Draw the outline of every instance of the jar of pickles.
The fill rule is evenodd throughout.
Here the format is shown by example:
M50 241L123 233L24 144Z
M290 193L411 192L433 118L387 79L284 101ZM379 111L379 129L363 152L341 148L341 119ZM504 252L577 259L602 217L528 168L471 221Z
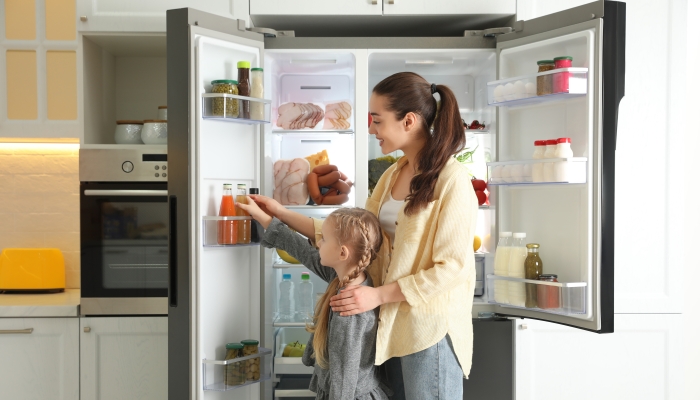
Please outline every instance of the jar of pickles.
M239 118L239 100L237 99L222 97L216 97L212 99L211 115L213 116L231 118ZM239 94L238 87L237 88L238 82L235 80L216 80L211 81L212 87L212 93L228 94L237 95Z
M539 96L552 94L553 90L553 81L552 74L537 76L537 83L536 87L537 95ZM537 62L538 68L538 72L544 72L552 70L556 67L553 60L541 60Z
M235 362L225 365L224 372L224 381L226 386L236 386L244 384L246 381L246 361L238 361L240 362ZM225 359L228 360L239 358L244 356L244 345L240 343L230 343L226 344L226 350L227 350Z
M260 357L254 357L256 358L249 359L245 361L245 378L249 381L256 381L260 380ZM259 353L259 341L255 340L244 340L241 342L243 345L243 356L247 356Z

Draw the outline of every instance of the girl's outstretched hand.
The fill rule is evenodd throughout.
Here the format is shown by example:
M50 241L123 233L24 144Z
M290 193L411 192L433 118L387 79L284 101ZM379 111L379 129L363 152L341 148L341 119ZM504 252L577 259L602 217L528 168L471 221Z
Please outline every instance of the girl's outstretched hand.
M365 312L374 309L382 304L381 295L379 289L367 286L354 285L342 289L340 293L331 298L330 306L334 312L340 312L340 316L349 316Z
M251 195L248 197L252 198L260 209L271 217L275 217L282 220L281 216L287 209L278 202L272 198L266 196L258 195Z
M248 204L236 203L235 202L235 206L242 209L247 212L257 221L261 224L264 229L267 229L272 220L272 216L269 215L259 207L255 200L250 197L252 196L247 196Z

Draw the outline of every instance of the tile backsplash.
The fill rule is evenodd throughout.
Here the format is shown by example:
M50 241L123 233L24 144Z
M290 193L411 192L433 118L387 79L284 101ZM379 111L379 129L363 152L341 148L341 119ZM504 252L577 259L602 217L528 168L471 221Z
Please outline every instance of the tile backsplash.
M66 288L80 288L80 266L78 145L70 144L20 144L0 143L0 249L11 247L47 247L60 249L64 256L66 268Z

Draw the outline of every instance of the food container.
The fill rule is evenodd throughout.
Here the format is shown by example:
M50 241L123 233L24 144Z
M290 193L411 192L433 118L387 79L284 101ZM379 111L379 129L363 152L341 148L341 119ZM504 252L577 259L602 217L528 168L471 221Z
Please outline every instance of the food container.
M244 384L246 381L246 366L247 360L235 362L224 366L224 381L226 386L235 386ZM237 358L244 357L243 353L244 345L240 343L228 343L226 346L226 355L225 359L229 360Z
M212 106L211 115L220 117L235 118L239 118L239 100L237 99L221 97L212 98ZM214 93L238 95L239 93L237 85L238 85L238 81L234 80L216 80L211 81L212 87L211 92Z
M145 120L143 128L141 132L141 139L144 144L167 144L167 121L163 120Z
M166 120L167 122L167 106L159 106L158 109L158 120Z
M560 287L545 285L537 285L537 306L541 309L553 309L560 308L560 299L559 295ZM552 282L558 282L556 274L543 274L539 276L539 281Z
M552 77L551 73L546 75L538 76L537 79L536 92L537 96L548 95L552 93ZM553 60L541 60L537 62L538 68L538 72L544 72L552 70L556 67Z
M116 120L116 126L114 135L115 143L120 144L142 144L141 133L144 122L139 120Z
M553 93L569 93L569 83L572 73L567 71L553 74ZM573 58L569 56L563 56L554 58L554 69L569 68L572 66L572 62Z
M245 361L246 366L245 369L246 379L249 381L255 381L260 380L260 357L256 357ZM255 340L244 340L241 342L243 345L243 356L246 356L259 353L259 341Z

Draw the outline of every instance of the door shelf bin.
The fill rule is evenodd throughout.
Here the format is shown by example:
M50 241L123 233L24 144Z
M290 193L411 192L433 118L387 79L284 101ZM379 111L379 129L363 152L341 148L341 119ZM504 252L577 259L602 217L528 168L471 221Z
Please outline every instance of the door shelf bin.
M494 106L504 106L508 107L533 105L538 103L562 100L569 98L582 96L587 93L587 68L562 68L539 73L494 81L487 83L488 97L488 104ZM551 82L550 86L555 93L537 96L537 85L538 77ZM568 78L568 90L563 86Z
M202 117L205 119L214 119L247 124L262 124L270 122L270 100L261 99L222 93L208 93L202 95ZM262 107L264 117L262 120L247 118L243 118L241 111L244 100L250 102L251 109L258 106ZM238 110L237 114L233 110Z
M204 216L202 219L202 242L204 247L236 247L259 246L261 233L263 232L262 226L249 216ZM246 244L218 244L218 232L219 224L225 221L236 221L240 224L240 221L249 221L251 225L251 242Z
M550 282L500 276L489 274L487 277L487 297L489 303L506 307L562 315L586 314L587 283L583 282L575 282L571 283L561 282ZM529 308L522 306L509 304L507 298L511 285L526 285L525 290L532 288L536 291L538 296L546 296L543 298L538 298L538 305L547 305L548 308Z
M202 360L204 389L206 391L225 391L240 388L252 384L261 382L271 378L271 372L272 350L265 348L259 348L259 353L243 357L227 360ZM231 386L225 383L226 366L233 363L244 362L251 366L256 359L260 359L259 365L260 373L260 379L253 381L246 381L244 384Z
M534 159L502 162L487 162L489 180L488 183L490 186L513 185L571 184L586 183L587 179L587 158L583 157L574 157L570 158ZM533 181L533 170L539 168L543 171L550 166L546 164L550 164L554 180L543 181ZM513 176L514 171L517 175Z

